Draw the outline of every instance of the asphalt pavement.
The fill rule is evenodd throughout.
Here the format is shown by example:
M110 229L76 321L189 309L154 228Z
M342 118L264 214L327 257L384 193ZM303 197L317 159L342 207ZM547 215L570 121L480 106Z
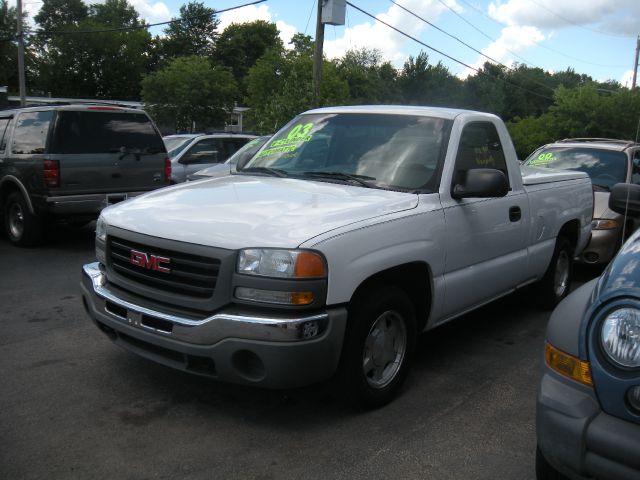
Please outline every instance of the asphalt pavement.
M392 404L372 412L357 412L343 402L331 383L290 391L271 391L219 383L157 365L117 348L91 323L82 306L79 286L81 265L93 259L93 224L81 229L56 227L44 247L17 249L0 236L0 479L304 479L534 479L535 429L535 405L548 312L537 310L529 290L524 290L421 336L412 372L401 395Z

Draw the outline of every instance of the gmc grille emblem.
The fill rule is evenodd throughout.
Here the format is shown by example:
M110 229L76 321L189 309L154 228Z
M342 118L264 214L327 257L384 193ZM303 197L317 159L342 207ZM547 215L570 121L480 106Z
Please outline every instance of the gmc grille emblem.
M155 255L135 250L130 250L130 263L135 266L164 273L169 273L172 271L168 267L171 261L170 258Z

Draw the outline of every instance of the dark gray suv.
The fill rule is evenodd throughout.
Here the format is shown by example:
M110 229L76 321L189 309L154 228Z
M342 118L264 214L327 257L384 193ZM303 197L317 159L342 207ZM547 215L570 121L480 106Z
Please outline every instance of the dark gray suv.
M171 167L161 135L147 114L140 110L100 105L68 105L70 106L39 107L0 111L0 208L9 240L19 246L34 245L42 239L46 220L51 219L77 224L85 223L97 217L101 209L106 206L169 184Z

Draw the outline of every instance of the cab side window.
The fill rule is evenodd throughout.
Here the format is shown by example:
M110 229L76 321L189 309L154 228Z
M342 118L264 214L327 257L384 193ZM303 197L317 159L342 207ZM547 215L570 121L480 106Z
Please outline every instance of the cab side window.
M487 122L472 122L464 127L461 137L456 159L454 175L453 180L454 184L466 185L466 175L468 170L481 168L491 168L503 171L508 181L508 174L505 157L498 133L493 123Z
M36 154L45 153L45 149L46 145L49 127L52 118L53 112L49 111L28 112L19 114L16 124L14 132L11 150L13 154Z
M640 184L640 149L636 150L632 161L633 162L632 175L632 183L636 184Z
M8 131L8 127L10 120L9 118L0 118L0 153L4 153L6 146Z

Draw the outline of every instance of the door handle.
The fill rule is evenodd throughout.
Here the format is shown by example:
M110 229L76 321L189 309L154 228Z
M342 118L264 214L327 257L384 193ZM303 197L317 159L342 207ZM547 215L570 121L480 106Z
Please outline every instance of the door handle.
M522 214L520 207L516 206L512 206L509 210L509 218L511 222L516 222L520 220L521 218L521 212Z

